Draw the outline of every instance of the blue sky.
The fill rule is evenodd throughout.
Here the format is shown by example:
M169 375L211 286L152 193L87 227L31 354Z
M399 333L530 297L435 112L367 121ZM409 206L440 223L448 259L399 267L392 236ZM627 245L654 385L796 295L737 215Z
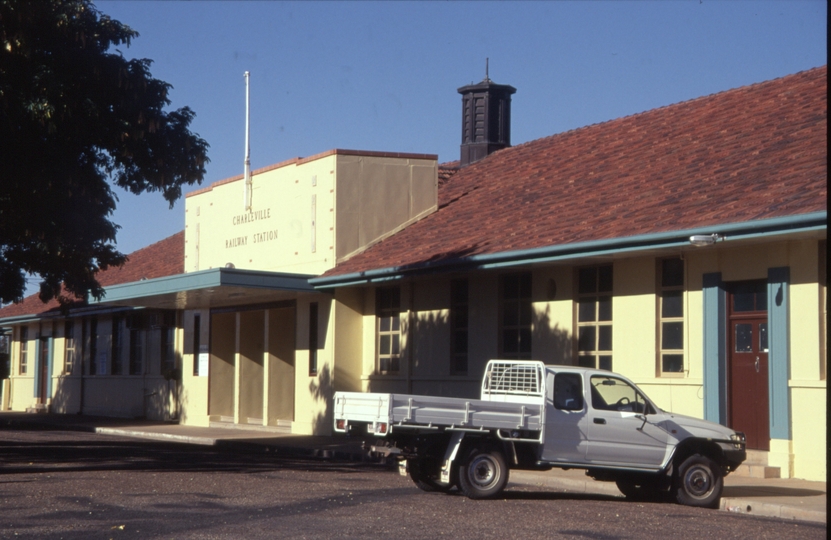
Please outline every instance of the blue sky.
M251 168L337 148L438 154L440 163L459 158L461 103L457 88L483 79L487 57L492 81L517 87L512 104L512 144L517 144L564 131L827 64L827 6L825 0L757 1L679 0L675 1L479 2L257 2L223 1L202 2L96 1L98 9L141 33L123 55L153 59L152 74L173 85L171 109L189 105L197 114L191 128L209 142L211 162L203 185L242 173L244 156L244 71L251 71ZM122 226L117 247L126 254L184 229L184 201L170 209L160 194L133 195L122 191L114 221Z

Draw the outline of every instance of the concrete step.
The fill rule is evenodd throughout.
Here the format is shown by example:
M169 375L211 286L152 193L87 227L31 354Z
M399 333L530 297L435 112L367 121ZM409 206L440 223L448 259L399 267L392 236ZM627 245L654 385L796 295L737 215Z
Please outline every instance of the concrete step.
M781 478L781 472L780 467L773 467L768 465L769 451L748 449L745 462L731 475L741 477L760 478L764 479L777 478Z
M744 463L730 475L740 477L761 478L765 479L776 478L781 478L781 471L780 467L748 463Z
M49 412L48 407L44 404L38 404L33 407L26 408L24 412L31 414L45 414Z

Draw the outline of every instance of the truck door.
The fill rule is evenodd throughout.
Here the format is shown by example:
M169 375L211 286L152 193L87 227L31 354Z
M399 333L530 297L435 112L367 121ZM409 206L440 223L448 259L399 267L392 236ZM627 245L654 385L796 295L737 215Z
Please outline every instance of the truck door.
M621 378L603 375L591 375L589 387L591 406L588 413L588 460L597 463L634 465L651 468L657 468L663 463L666 451L668 437L666 431L656 425L643 421L642 414L656 414L651 406L637 389Z
M547 370L546 379L546 387L544 444L541 459L545 461L558 462L585 462L587 445L587 406L584 394L583 377L577 373L555 373Z

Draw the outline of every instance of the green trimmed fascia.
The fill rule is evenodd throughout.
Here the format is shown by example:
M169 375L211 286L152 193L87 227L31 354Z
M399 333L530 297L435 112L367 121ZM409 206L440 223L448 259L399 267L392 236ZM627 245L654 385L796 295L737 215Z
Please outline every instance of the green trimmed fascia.
M563 261L577 258L592 257L665 248L690 246L689 237L693 235L719 233L728 241L742 240L827 229L827 211L745 222L703 226L690 229L618 238L549 246L537 248L471 256L464 258L436 263L425 263L404 267L391 267L328 277L316 277L309 280L310 284L320 289L380 282L400 279L407 275L450 269L474 270L503 268L523 265Z
M110 286L105 288L105 296L99 301L92 300L91 303L103 303L136 299L144 297L224 286L290 290L302 292L317 292L308 282L312 275L279 273L239 269L218 268L145 280Z
M44 320L64 319L121 312L144 308L136 307L114 306L110 307L100 306L83 306L70 309L68 314L63 314L56 308L47 312L43 312L38 314L28 314L0 319L0 328L10 328L17 325Z

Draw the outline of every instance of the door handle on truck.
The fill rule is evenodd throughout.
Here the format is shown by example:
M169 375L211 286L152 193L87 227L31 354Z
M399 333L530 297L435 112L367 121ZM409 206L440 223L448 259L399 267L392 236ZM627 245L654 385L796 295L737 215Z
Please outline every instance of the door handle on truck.
M596 424L606 424L606 419L604 418L594 418L593 421Z

